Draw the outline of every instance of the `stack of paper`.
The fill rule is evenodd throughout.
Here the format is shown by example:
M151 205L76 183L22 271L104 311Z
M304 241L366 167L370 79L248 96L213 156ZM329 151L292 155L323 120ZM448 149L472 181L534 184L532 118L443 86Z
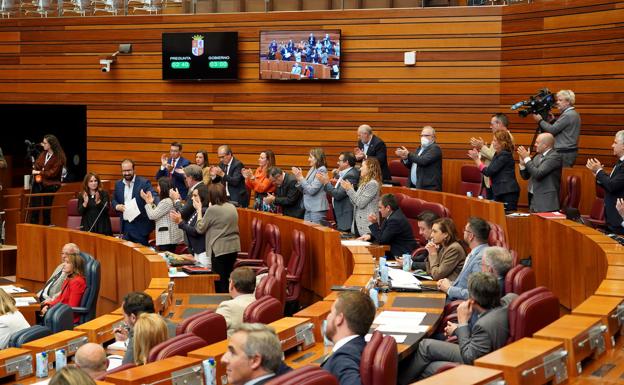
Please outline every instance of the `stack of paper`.
M0 285L0 289L4 290L7 294L25 293L28 290L12 285L2 285L1 287Z
M359 240L355 239L356 240L341 240L341 244L344 246L370 246L371 244L370 242L366 241Z
M392 268L388 270L389 276L392 282L392 288L413 289L420 289L420 282L412 273L397 269Z
M37 303L37 300L33 297L17 297L15 298L14 298L16 302L16 306L19 307L23 307L31 305L29 304Z
M377 316L373 322L373 324L379 325L376 330L383 333L423 333L428 330L429 326L424 325L420 325L426 314L425 312L412 312L390 311L383 311Z

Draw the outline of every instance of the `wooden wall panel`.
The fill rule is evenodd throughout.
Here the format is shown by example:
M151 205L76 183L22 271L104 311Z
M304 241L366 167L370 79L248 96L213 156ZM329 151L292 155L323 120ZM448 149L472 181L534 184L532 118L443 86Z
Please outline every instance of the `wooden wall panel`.
M621 38L624 28L621 23L624 1L611 0L543 1L503 7L427 8L181 15L5 19L0 26L0 103L77 104L87 105L88 167L106 179L119 179L119 161L127 155L137 160L137 173L151 177L158 167L160 154L167 151L170 141L182 140L186 156L192 158L197 149L206 148L213 163L217 146L227 142L247 165L256 166L258 152L269 147L276 152L278 166L306 166L307 148L319 146L325 148L332 167L339 152L354 147L356 126L368 122L387 143L393 159L393 149L401 144L413 149L419 143L418 130L427 123L435 126L445 157L445 191L455 192L459 165L465 162L469 137L480 136L490 142L489 117L493 112L509 111L514 136L521 145L529 145L536 124L511 112L509 106L534 94L541 87L573 89L577 95L577 108L584 120L578 168L588 156L596 156L608 166L614 164L609 145L614 132L621 128L624 88ZM307 83L259 81L258 75L259 30L316 29L342 29L342 70L340 82ZM238 30L239 34L240 78L238 82L181 83L161 81L161 32ZM115 51L119 43L133 43L133 54L119 56L110 73L99 72L99 59ZM403 51L417 51L417 66L403 66Z

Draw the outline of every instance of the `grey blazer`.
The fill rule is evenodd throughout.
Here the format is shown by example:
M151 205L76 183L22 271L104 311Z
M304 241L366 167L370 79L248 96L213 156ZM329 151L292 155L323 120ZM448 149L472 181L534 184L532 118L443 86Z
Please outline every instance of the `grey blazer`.
M42 300L53 300L60 294L63 283L67 277L67 274L62 271L64 263L57 266L42 289L37 293L38 298Z
M529 183L532 190L533 196L531 201L530 210L533 212L549 212L559 210L559 195L562 169L563 163L561 155L556 150L552 149L544 156L541 154L536 154L534 158L525 164L525 169L519 171L522 178L526 180L530 179Z
M347 190L347 194L354 207L354 222L352 230L353 232L357 228L359 235L370 234L369 223L367 219L368 215L372 213L376 214L378 210L378 203L381 186L374 178L364 185L359 187L357 191L351 189Z
M306 177L297 183L297 187L303 192L303 199L304 207L307 212L320 212L328 210L328 204L326 195L321 182L316 177L317 172L325 173L328 171L324 165L319 168L311 168Z
M220 205L213 205L208 207L203 217L196 224L196 230L200 233L205 233L206 247L206 254L209 258L213 253L215 257L241 251L238 222L238 214L235 206L230 203L225 203Z
M325 191L332 195L333 201L334 214L337 224L337 229L340 231L351 231L353 220L354 207L349 198L346 192L339 183L337 187L330 183L325 184ZM344 175L343 180L349 181L353 186L357 186L359 179L359 172L354 166Z

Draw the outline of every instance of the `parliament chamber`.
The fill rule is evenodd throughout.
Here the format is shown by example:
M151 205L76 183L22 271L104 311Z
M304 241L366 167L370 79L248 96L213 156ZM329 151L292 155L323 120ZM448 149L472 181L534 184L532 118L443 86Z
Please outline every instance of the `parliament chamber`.
M214 0L192 4L173 2L154 14L141 10L121 15L58 16L58 10L45 17L10 14L0 22L0 104L86 105L87 170L99 173L109 191L120 177L119 161L130 156L136 163L136 174L152 179L171 141L182 141L186 155L205 148L213 165L219 145L230 144L236 157L248 165L256 165L257 153L272 148L280 168L305 167L308 148L323 147L332 166L339 153L354 149L358 125L369 124L388 146L389 160L395 159L394 148L418 146L420 127L432 124L443 152L443 193L398 186L384 186L381 191L443 204L460 230L473 215L501 226L507 245L521 260L530 258L536 285L548 288L559 299L559 318L550 325L477 360L474 366L461 365L424 380L423 384L486 384L499 379L509 384L542 384L566 381L571 384L615 384L624 382L621 327L624 317L624 246L597 230L569 220L527 216L506 216L502 204L461 194L461 168L470 163L467 155L471 136L492 140L488 122L493 113L506 112L516 144L530 147L536 130L534 120L519 116L508 107L547 86L550 90L574 89L583 124L575 167L563 169L562 180L575 175L580 182L579 212L590 215L597 195L594 175L584 166L587 158L598 158L609 170L616 162L610 148L615 132L621 129L624 88L622 59L623 1L534 1L504 5L428 7L424 3L357 1L341 9L336 2L285 1L259 2ZM214 294L214 277L169 278L167 263L152 249L119 239L67 228L67 203L80 188L78 183L66 183L54 197L51 227L23 223L30 192L9 181L20 179L22 170L13 167L8 155L9 169L4 170L1 206L6 220L5 246L0 251L0 268L31 293L39 290L58 264L60 247L71 241L101 264L101 278L96 318L72 330L56 333L25 345L0 351L0 383L36 383L33 370L22 372L14 363L35 364L35 353L88 342L107 343L114 339L112 331L123 319L120 307L127 292L144 291L153 298L159 313L178 323L204 309L214 309L224 295ZM343 246L338 231L290 217L238 208L242 251L248 251L253 241L253 219L277 226L285 264L293 252L292 231L304 232L307 263L301 278L300 311L273 321L290 366L319 365L332 348L324 345L320 327L337 295L334 285L366 287L384 250L378 247ZM260 80L259 35L262 30L341 30L341 80L298 82ZM161 79L161 37L163 32L238 31L238 80L225 82L174 82ZM196 375L203 359L222 357L228 343L219 341L186 353L108 375L101 384L137 384L172 383L171 376ZM425 291L418 293L380 293L381 310L426 312L423 324L434 331L444 310L444 293ZM122 42L134 45L131 53L117 55L109 73L100 71L98 61L111 55ZM422 335L411 335L396 347L398 361L414 352ZM527 182L519 178L521 210L527 211ZM313 324L313 343L298 336L309 322ZM404 65L404 52L416 51L416 66ZM225 366L217 364L218 384ZM34 307L30 306L28 320L34 320ZM562 196L570 191L562 184Z

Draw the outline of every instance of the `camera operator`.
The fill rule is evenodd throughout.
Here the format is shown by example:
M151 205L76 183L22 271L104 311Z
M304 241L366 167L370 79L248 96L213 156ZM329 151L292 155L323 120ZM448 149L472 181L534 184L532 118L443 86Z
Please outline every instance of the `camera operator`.
M562 155L563 161L563 166L570 167L574 165L578 152L578 141L580 133L581 123L580 115L576 111L574 107L575 99L575 93L571 90L560 90L556 95L556 102L560 115L555 122L551 124L543 119L541 115L533 113L533 117L539 126L540 132L544 132L551 133L555 138L555 150Z
M37 158L33 166L32 174L35 179L32 188L32 193L54 193L60 188L62 171L66 163L66 156L57 138L53 135L45 135L42 141L43 152ZM31 207L51 206L55 196L44 196L42 197L31 197ZM43 209L43 225L49 225L51 221L50 209ZM38 224L40 210L33 210L31 213L30 223Z

